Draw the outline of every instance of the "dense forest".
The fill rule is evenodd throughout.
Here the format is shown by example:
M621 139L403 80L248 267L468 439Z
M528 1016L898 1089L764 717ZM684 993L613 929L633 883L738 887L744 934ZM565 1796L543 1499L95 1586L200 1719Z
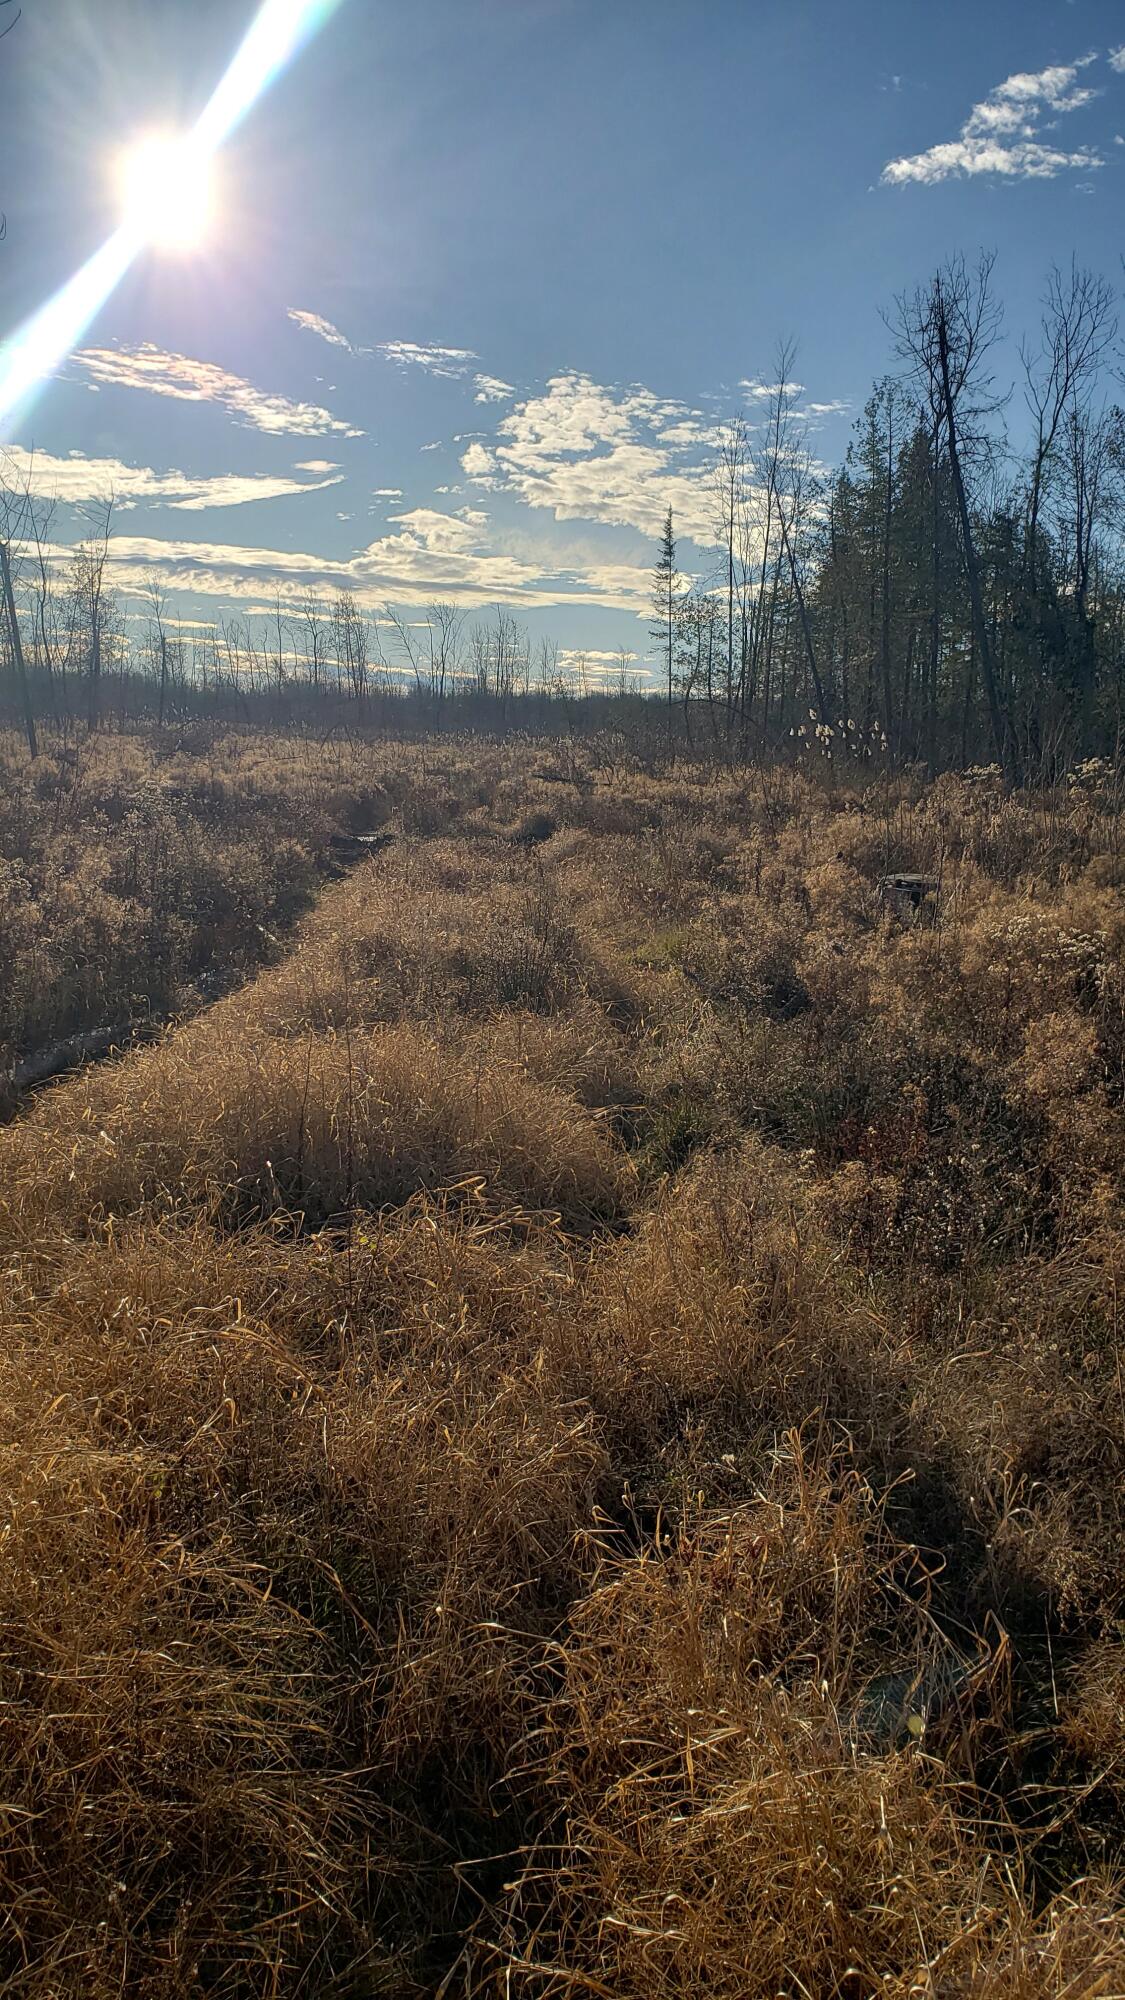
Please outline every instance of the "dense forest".
M995 764L1009 784L1054 779L1086 758L1118 753L1125 649L1125 416L1116 397L1122 378L1114 288L1078 264L1049 273L1038 328L1019 342L1017 380L998 381L1002 313L991 256L956 258L885 314L893 367L874 384L843 465L831 470L816 458L815 431L794 378L795 344L783 341L753 422L738 414L721 427L710 472L715 538L702 574L681 569L671 511L653 572L652 686L625 649L614 667L530 634L503 604L474 622L453 602L370 613L350 594L279 599L271 616L225 618L208 627L180 623L155 581L144 606L124 605L112 586L112 497L78 546L60 552L52 537L54 511L27 486L0 488L0 565L4 704L36 750L36 718L155 710L161 722L186 706L284 715L315 697L383 722L412 709L426 724L447 707L462 723L542 728L553 706L570 727L604 723L608 703L656 742L733 762L772 756L921 764L930 770ZM647 693L662 697L660 728Z

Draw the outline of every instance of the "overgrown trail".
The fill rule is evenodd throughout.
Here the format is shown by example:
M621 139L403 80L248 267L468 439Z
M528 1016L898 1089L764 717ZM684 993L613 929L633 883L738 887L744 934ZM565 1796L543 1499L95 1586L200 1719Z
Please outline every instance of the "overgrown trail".
M1125 942L1112 815L1094 789L1030 801L959 783L825 794L798 776L701 781L560 771L548 746L465 752L368 751L346 782L401 838L316 894L280 960L160 1040L43 1091L0 1136L0 1436L7 1504L0 1600L8 1829L0 1848L1 1970L11 1990L44 1995L612 1993L627 2000L936 1994L1089 2000L1125 1989L1123 1897L1111 1874L1125 1771L1125 1422L1116 1303L1125 1254ZM940 877L940 904L900 922L873 892L894 869Z

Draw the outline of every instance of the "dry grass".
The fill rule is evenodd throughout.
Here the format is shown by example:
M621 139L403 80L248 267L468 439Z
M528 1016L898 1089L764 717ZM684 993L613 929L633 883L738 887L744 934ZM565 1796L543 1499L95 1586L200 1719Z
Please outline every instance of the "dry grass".
M1125 1992L1125 1898L1112 1870L1122 1815L1125 1403L1118 1301L1125 1272L1125 948L1113 813L1091 784L1057 797L1007 800L960 780L825 793L800 773L599 777L537 745L310 745L231 738L97 742L8 787L1 849L22 883L4 1019L53 1031L107 998L87 980L56 994L50 917L74 868L68 954L117 939L116 994L141 989L151 939L173 940L142 1005L179 1005L193 964L244 977L265 948L243 939L252 894L275 897L274 963L158 1042L46 1090L0 1132L0 1455L4 1460L0 1992L36 1996L574 1994L1099 1999ZM155 782L174 793L176 869L142 897L117 893L132 797ZM935 925L887 924L871 892L894 866L942 875ZM311 896L332 829L391 825L398 844ZM269 835L283 823L300 866L271 873ZM212 934L216 873L241 884Z
M976 1702L995 1699L996 1660L968 1669L941 1644L909 1592L914 1552L890 1544L870 1493L838 1457L811 1458L796 1432L780 1444L761 1496L735 1514L687 1516L634 1557L606 1557L570 1621L565 1684L537 1738L543 1783L559 1797L559 1845L539 1845L514 1890L504 1948L538 1991L766 1993L1057 1993L1076 1974L1075 1991L1102 1992L1125 1975L1125 1948L1113 1930L1113 1899L1088 1894L1081 1926L1067 1903L1033 1927L1004 1873L970 1834L973 1793L965 1746Z
M231 1220L283 1208L320 1223L356 1208L402 1203L416 1190L480 1180L497 1199L539 1210L562 1209L574 1224L614 1214L624 1175L596 1122L566 1096L511 1066L490 1065L487 1052L444 1048L412 1026L288 1037L263 1037L249 1024L218 1009L206 1021L171 1034L157 1050L140 1052L43 1100L7 1147L11 1211L37 1226L50 1215L80 1225L154 1204L168 1209L186 1200Z

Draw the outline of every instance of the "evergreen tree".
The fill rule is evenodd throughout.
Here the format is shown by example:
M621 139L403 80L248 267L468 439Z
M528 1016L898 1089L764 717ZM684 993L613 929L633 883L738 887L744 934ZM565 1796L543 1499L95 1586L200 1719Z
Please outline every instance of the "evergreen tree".
M671 729L674 694L676 655L676 626L679 591L679 576L672 510L669 506L661 539L660 551L653 575L653 600L654 622L650 630L652 638L661 646L665 661L668 716Z

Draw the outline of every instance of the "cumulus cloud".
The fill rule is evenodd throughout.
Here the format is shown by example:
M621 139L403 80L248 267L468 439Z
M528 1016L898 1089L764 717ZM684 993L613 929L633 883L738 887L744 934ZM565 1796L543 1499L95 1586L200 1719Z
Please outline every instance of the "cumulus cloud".
M76 506L113 496L118 507L126 511L144 503L186 512L223 508L317 491L339 484L341 476L328 463L314 462L304 469L336 475L309 480L259 475L223 474L210 477L191 477L177 470L158 472L150 468L130 466L115 458L93 458L74 453L62 458L13 446L5 450L0 461L6 480L19 490L28 490L37 497Z
M672 452L713 451L719 446L723 427L699 417L687 417L663 423L660 429L660 437L664 448Z
M81 349L73 358L96 385L139 390L180 401L215 404L236 418L242 425L273 435L314 436L336 434L351 438L361 438L365 433L334 418L326 409L266 392L215 364L161 349L149 341L140 345Z
M715 510L710 470L703 453L716 434L696 410L637 385L610 389L577 370L550 378L543 393L522 400L500 420L492 450L474 442L461 457L462 468L471 483L484 491L503 488L534 509L547 509L560 521L579 519L635 529L649 538L659 533L668 507L672 506L680 532L705 546L714 542Z
M956 139L939 143L922 152L887 162L880 177L885 185L934 184L951 177L990 175L1023 179L1050 178L1067 169L1093 170L1104 163L1090 146L1067 151L1038 137L1042 127L1089 104L1099 93L1078 80L1095 58L1089 55L1072 64L1051 66L1039 72L1018 72L1009 77L972 108Z
M489 433L462 432L451 442L434 439L421 450L458 450L464 485L451 491L474 496L477 505L457 507L456 501L404 506L401 488L370 489L369 512L379 521L384 503L401 505L377 540L348 558L210 542L118 536L115 546L121 588L138 588L148 569L170 587L242 608L281 592L351 589L360 604L375 609L389 598L421 606L443 595L469 606L504 600L524 607L577 604L648 613L650 549L670 505L679 537L709 551L720 538L713 451L723 432L716 415L638 384L606 385L575 369L557 374L533 395L508 386ZM304 459L289 480L192 480L179 473L136 472L106 459L99 474L68 475L99 492L112 485L126 502L143 499L186 510L314 489L312 482L336 483L340 468L325 456ZM216 368L150 348L84 350L82 364L94 377L184 399L220 402L249 422L251 410L261 417L261 392ZM405 368L461 373L466 387L477 382L469 350L387 342L382 350ZM526 529L492 525L482 508L493 491L528 508ZM590 530L565 547L559 531L535 520L545 512L556 523L589 522ZM293 413L308 407L267 398L282 407L259 428L293 430ZM744 384L747 395L769 395L768 381ZM823 402L809 414L828 415L844 405Z
M474 379L476 393L473 400L478 404L506 401L515 394L514 386L494 376L478 373Z
M471 482L487 490L500 484L497 474L496 462L491 452L479 442L472 442L467 447L461 458L462 469Z

